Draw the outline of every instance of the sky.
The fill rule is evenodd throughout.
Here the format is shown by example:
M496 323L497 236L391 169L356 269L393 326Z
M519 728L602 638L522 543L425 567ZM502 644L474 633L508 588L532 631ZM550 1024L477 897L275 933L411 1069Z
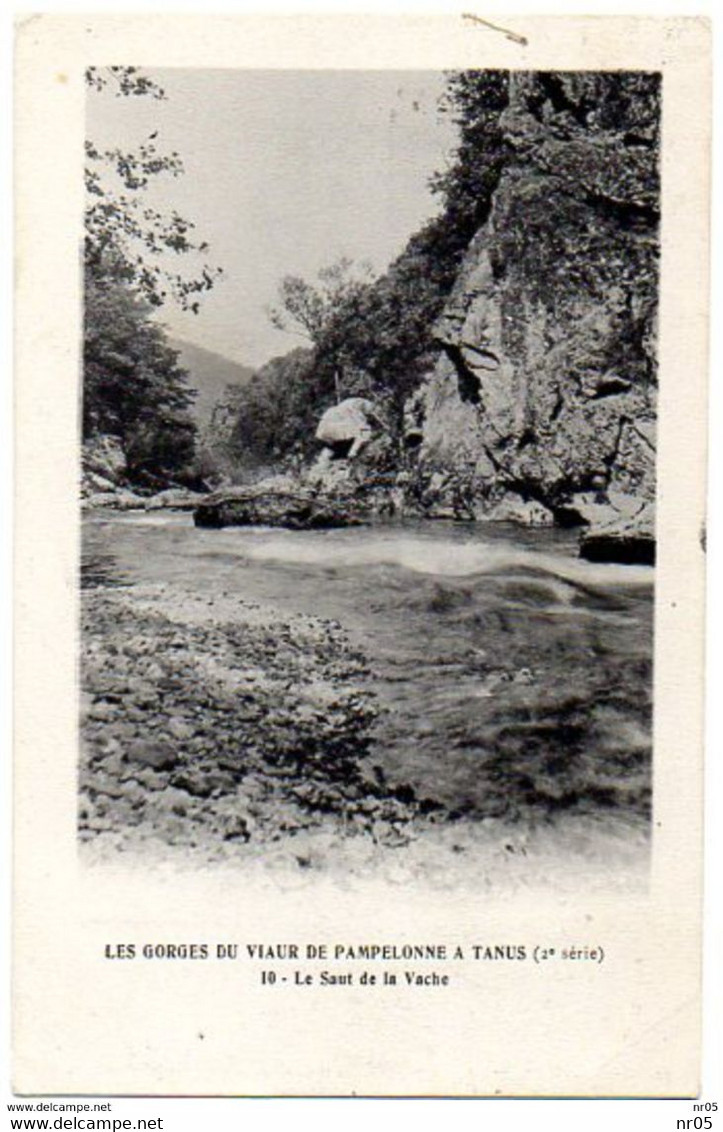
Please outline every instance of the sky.
M145 192L149 203L163 211L174 210L195 223L197 239L209 242L208 262L223 267L224 277L204 299L201 312L196 316L165 305L160 317L172 334L254 367L301 344L299 338L274 329L267 317L283 275L295 274L312 280L318 271L343 256L369 263L381 273L419 227L440 208L428 187L429 175L448 166L456 137L449 117L438 113L437 104L446 82L441 72L341 71L213 71L196 69L147 71L166 90L166 101L142 97L117 97L109 90L88 93L87 132L98 147L135 147L157 130L154 143L161 152L179 151L186 170L181 177L158 176Z

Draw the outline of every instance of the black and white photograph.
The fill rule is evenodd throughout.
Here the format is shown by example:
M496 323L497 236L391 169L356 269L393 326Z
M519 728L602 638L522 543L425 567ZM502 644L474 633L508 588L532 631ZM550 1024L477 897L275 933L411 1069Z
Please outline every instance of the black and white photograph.
M24 21L18 40L17 622L15 1086L18 1093L95 1097L697 1097L700 1078L705 473L710 29L697 19L525 17L498 21L473 12L449 16L42 16Z
M375 871L399 882L481 886L645 883L652 794L651 734L661 75L653 72L402 72L146 70L130 65L88 69L82 422L83 582L80 837L89 856L169 854L196 864L225 860L352 875Z

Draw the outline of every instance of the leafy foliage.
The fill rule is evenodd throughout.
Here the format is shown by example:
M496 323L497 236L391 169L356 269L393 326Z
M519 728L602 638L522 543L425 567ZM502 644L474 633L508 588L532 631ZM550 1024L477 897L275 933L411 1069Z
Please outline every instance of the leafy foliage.
M196 429L187 412L193 397L187 386L187 374L178 363L178 352L170 347L164 328L152 319L153 310L170 300L197 313L201 296L212 288L221 270L204 265L195 277L168 268L168 253L181 256L208 251L207 243L193 241L194 224L173 211L166 215L150 206L144 193L153 179L165 175L180 177L184 168L178 152L163 154L155 145L156 130L133 151L102 147L90 139L86 140L84 269L85 285L84 338L83 437L109 433L122 439L131 477L164 479L184 472L193 458ZM166 96L162 87L133 67L88 68L85 79L91 92L115 91L116 97L144 96L163 101Z
M508 154L500 119L508 104L510 74L505 71L472 71L450 73L447 89L440 105L440 113L451 115L459 130L460 139L455 161L447 172L433 175L431 182L432 188L444 198L446 225L464 235L468 243L476 230L488 217L493 195Z
M162 87L149 77L142 74L137 67L112 65L105 68L100 68L92 66L86 69L85 78L88 87L100 92L108 87L114 87L116 97L135 95L149 96L159 100L165 100L166 94Z
M158 158L153 147L146 147L137 155L114 150L100 152L88 141L85 151L89 161L112 163L128 192L114 193L104 187L100 174L90 166L86 172L86 185L89 196L96 199L87 207L85 217L85 270L97 278L108 277L127 284L142 294L152 306L160 306L169 298L196 314L200 310L199 296L212 288L222 269L204 265L195 279L171 270L156 260L165 253L205 252L209 248L205 242L195 244L190 237L195 225L174 211L165 215L152 208L138 196L128 195L140 191L146 186L149 176L159 172L169 172L176 176L183 170L176 157Z
M504 162L505 150L499 118L507 105L509 74L496 71L472 71L450 74L439 112L453 114L461 138L455 160L447 173L432 175L430 185L443 200L443 211L412 236L403 252L384 275L366 288L342 299L329 323L334 351L345 353L353 370L367 374L367 390L389 406L393 420L400 426L405 401L418 386L436 353L435 324L453 285L470 240L487 217ZM328 352L329 334L319 344L320 354Z
M186 385L187 374L178 364L178 353L168 345L164 330L150 317L151 307L123 284L110 280L100 282L91 277L87 280L84 325L84 374L83 427L84 437L107 433L121 438L131 476L172 477L185 470L193 459L195 428L187 413L194 396Z
M205 263L195 277L169 269L165 255L169 252L182 255L208 252L207 242L193 242L194 223L173 211L167 216L149 206L143 195L152 178L167 174L175 178L183 174L183 164L178 152L162 153L155 144L158 131L154 131L133 153L116 148L104 149L90 140L85 142L87 203L85 213L85 269L97 278L109 277L132 286L154 306L160 306L169 298L197 314L199 308L199 298L214 285L222 270ZM109 67L104 72L94 68L87 69L86 78L90 90L102 91L112 85L117 87L116 96L143 95L162 100L167 96L162 88L132 67Z
M226 397L217 407L211 425L216 450L220 449L228 461L228 466L249 470L259 467L277 466L296 451L300 451L313 435L315 427L314 406L319 403L333 403L328 389L324 390L325 376L316 369L314 352L310 349L298 348L288 354L272 359L244 386L230 388Z
M335 263L318 272L318 283L312 284L297 276L285 276L279 287L279 305L269 311L271 323L280 330L288 330L297 327L306 338L317 346L321 344L330 331L337 312L344 304L351 302L363 292L371 276L371 266L365 263L355 267L354 262L347 257L342 257Z

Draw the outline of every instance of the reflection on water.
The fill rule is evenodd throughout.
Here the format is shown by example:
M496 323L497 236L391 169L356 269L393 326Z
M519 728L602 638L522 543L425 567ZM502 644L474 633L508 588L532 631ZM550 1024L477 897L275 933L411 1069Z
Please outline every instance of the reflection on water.
M100 584L104 571L120 585L136 580L175 583L202 593L225 592L340 621L368 656L382 711L372 758L390 781L412 784L419 798L430 797L457 816L502 816L509 820L567 812L627 815L633 820L649 813L650 795L653 570L649 568L587 563L575 557L576 543L568 532L440 523L336 531L291 533L261 529L196 530L188 516L92 519L85 528L86 584Z

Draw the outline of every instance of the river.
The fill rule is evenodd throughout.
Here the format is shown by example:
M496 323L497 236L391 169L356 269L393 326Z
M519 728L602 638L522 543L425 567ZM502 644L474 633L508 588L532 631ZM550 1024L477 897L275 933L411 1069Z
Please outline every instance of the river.
M417 796L443 806L452 818L519 820L570 814L627 822L638 832L648 824L651 795L651 733L653 572L651 568L587 563L576 557L576 539L570 532L442 521L315 532L289 532L260 528L196 529L189 514L164 513L89 516L84 526L83 557L86 584L177 583L203 594L228 593L340 622L369 660L374 690L383 708L376 726L372 756L389 782L411 784Z

